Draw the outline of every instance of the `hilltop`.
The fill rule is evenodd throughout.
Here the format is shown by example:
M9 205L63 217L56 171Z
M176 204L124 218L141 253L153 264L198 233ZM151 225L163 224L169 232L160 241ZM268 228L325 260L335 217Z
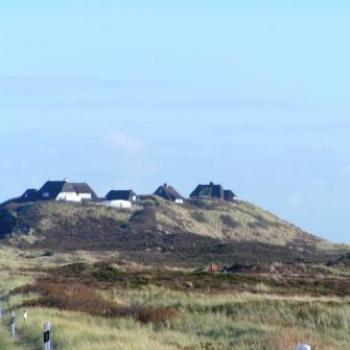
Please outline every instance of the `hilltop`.
M239 262L290 261L320 258L325 252L324 248L332 246L327 242L310 234L262 209L242 200L233 203L217 200L192 200L183 205L179 205L154 196L143 197L140 208L132 210L123 210L91 204L78 204L51 201L43 202L5 204L0 210L0 236L6 244L27 249L31 248L58 251L84 250L113 252L124 258L145 263L167 263L171 265L200 265L212 260L227 264Z

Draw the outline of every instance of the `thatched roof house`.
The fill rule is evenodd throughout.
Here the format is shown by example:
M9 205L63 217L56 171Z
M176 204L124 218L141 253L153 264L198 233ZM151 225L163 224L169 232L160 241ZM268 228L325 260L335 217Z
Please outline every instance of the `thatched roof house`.
M209 184L205 185L198 185L195 189L191 194L190 197L194 199L196 198L215 199L219 199L231 202L233 202L236 196L233 191L229 190L225 190L221 185L210 182Z
M154 195L156 195L166 200L174 202L179 204L183 204L184 202L184 197L179 194L175 189L175 188L165 183L157 189L154 193Z
M65 181L47 181L44 185L38 192L37 196L37 200L57 200L79 202L87 200L97 200L97 195L88 184L84 183L73 183L63 180Z

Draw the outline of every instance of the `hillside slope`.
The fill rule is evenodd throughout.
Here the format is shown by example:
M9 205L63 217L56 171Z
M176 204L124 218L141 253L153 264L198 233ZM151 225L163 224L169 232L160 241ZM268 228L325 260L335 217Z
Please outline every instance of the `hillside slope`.
M204 262L210 259L230 263L234 261L288 260L314 258L327 242L315 237L263 210L247 202L237 202L233 204L219 201L192 201L182 206L167 202L155 197L149 197L144 200L142 209L126 211L94 205L82 205L53 202L41 202L25 204L8 204L0 209L0 236L4 242L24 248L34 248L60 250L87 250L114 251L131 258L142 261L148 260L175 262L193 261Z
M268 212L247 202L238 201L233 204L221 201L210 201L196 200L185 206L177 206L168 202L162 201L160 207L154 211L155 218L155 222L159 231L168 232L172 232L177 231L182 232L193 233L223 240L228 240L258 242L283 246L291 244L296 246L299 245L319 244L321 240L282 220Z

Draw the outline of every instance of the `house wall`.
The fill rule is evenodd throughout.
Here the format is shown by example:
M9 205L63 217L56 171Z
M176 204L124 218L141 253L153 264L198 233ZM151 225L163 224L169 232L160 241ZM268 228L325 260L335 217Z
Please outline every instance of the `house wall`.
M175 203L178 204L184 204L184 200L182 199L175 199Z
M62 192L57 196L56 201L66 201L77 202L81 202L82 200L80 196L76 193L74 192Z
M92 200L92 195L89 193L81 193L77 195L79 196L77 197L79 197L81 201L86 200Z
M125 209L131 209L132 207L132 203L131 201L121 200L113 200L109 201L106 201L102 202L103 205L112 207L116 208Z

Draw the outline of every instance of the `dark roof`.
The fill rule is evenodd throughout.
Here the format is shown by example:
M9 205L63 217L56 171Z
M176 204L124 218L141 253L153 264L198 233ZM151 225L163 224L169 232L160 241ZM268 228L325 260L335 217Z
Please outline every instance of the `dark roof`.
M213 183L211 183L207 185L198 185L195 190L191 193L190 198L196 197L208 197L215 198L224 199L224 190L222 186L220 185L216 185Z
M234 200L236 196L236 195L233 191L229 190L225 190L224 193L224 199L227 201L234 201Z
M162 198L167 200L174 201L180 199L184 199L173 187L167 184L165 184L161 186L153 193L156 195Z
M191 193L190 197L193 198L216 198L224 200L231 201L234 199L235 195L231 190L224 190L222 186L211 182L207 185L198 185L195 190Z
M57 198L58 195L62 192L75 192L74 187L70 184L64 181L47 181L39 191L38 194L38 198L41 199L53 200ZM45 195L47 192L48 196L44 198L44 193Z
M93 199L97 199L97 196L93 189L86 183L72 183L72 184L74 188L76 193L81 194L87 194L85 193L91 194L92 198Z
M20 198L21 201L33 201L37 200L38 196L38 190L36 189L27 189Z
M38 192L38 199L43 199L52 200L56 199L58 195L62 192L74 192L78 194L88 193L91 194L93 199L96 199L97 197L95 193L88 184L84 183L72 183L65 181L47 181L44 185ZM47 198L42 195L47 192L49 195Z
M106 196L105 198L108 200L123 200L132 201L133 197L136 196L138 201L138 197L136 194L133 190L111 190Z

